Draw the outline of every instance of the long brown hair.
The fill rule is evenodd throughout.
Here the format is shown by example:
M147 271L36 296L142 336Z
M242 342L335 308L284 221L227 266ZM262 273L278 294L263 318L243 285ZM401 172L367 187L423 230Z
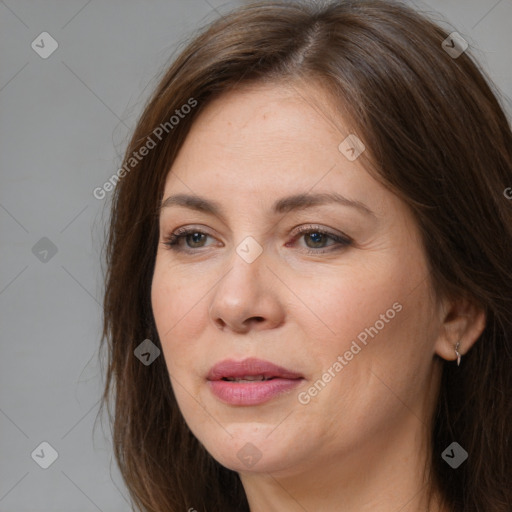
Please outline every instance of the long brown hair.
M409 205L420 228L431 271L432 284L439 296L468 297L486 311L486 328L459 368L445 361L440 392L432 430L431 487L439 490L449 510L460 512L511 512L512 500L512 203L503 192L512 185L512 132L495 88L467 51L456 57L442 46L449 33L402 3L373 0L347 0L318 5L313 2L267 2L247 5L214 22L188 44L165 73L142 114L127 150L113 197L105 257L107 265L102 348L107 347L108 364L102 406L107 404L113 427L114 453L134 503L142 511L161 512L184 511L192 508L200 512L249 511L249 507L238 474L218 464L192 434L183 419L174 396L163 356L147 367L134 356L134 349L146 338L161 348L152 313L150 290L158 240L158 212L166 176L194 120L211 100L242 83L302 79L316 81L328 90L365 144L368 165L380 180ZM470 454L466 462L455 471L440 457L443 450L455 440ZM151 139L154 144L150 151L140 151ZM176 109L182 113L176 123Z

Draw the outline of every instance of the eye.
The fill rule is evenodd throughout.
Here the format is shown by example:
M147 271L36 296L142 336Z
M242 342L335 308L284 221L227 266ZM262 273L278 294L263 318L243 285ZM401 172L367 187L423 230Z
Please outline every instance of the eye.
M352 244L352 240L348 237L341 234L334 233L318 226L311 225L307 226L300 226L295 232L293 236L293 243L300 239L304 239L306 248L305 252L312 254L319 254L344 248Z
M173 251L191 252L196 249L207 247L206 243L207 239L210 235L196 228L181 228L177 230L165 237L164 245Z

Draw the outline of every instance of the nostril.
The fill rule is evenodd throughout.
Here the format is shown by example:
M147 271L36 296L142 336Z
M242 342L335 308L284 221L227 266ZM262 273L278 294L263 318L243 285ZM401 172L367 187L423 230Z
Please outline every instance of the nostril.
M262 316L254 316L248 318L240 323L235 321L231 322L225 320L221 317L217 317L214 321L216 326L222 331L223 331L229 327L231 329L238 332L243 333L247 332L251 327L264 323L266 320L266 318Z
M249 322L254 321L258 323L260 323L264 321L264 318L260 316L255 316L257 317L252 317L247 321Z
M220 318L216 319L215 321L219 327L224 328L226 325L226 323Z

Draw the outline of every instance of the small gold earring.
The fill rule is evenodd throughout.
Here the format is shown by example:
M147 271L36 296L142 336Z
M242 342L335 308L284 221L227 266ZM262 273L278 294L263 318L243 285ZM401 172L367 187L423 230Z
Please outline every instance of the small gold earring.
M460 366L461 359L461 355L458 350L460 346L460 342L457 342L455 349L455 351L457 358L457 366Z

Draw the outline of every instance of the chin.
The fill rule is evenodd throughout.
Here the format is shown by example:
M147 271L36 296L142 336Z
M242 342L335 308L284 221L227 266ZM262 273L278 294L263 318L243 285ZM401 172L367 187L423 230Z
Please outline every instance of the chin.
M254 444L248 442L240 445L240 447L232 451L226 450L212 456L223 466L239 473L271 473L282 472L290 469L291 461L288 454L284 453L279 450L273 451L266 449L261 450Z
M285 440L277 436L269 435L276 426L263 428L257 424L238 424L232 425L226 425L226 430L231 433L232 438L220 427L222 438L212 436L211 429L207 438L199 438L203 445L216 461L225 467L233 471L245 473L278 472L289 470L291 465L296 465L290 454L294 453L297 457L297 450L290 443L289 437Z

